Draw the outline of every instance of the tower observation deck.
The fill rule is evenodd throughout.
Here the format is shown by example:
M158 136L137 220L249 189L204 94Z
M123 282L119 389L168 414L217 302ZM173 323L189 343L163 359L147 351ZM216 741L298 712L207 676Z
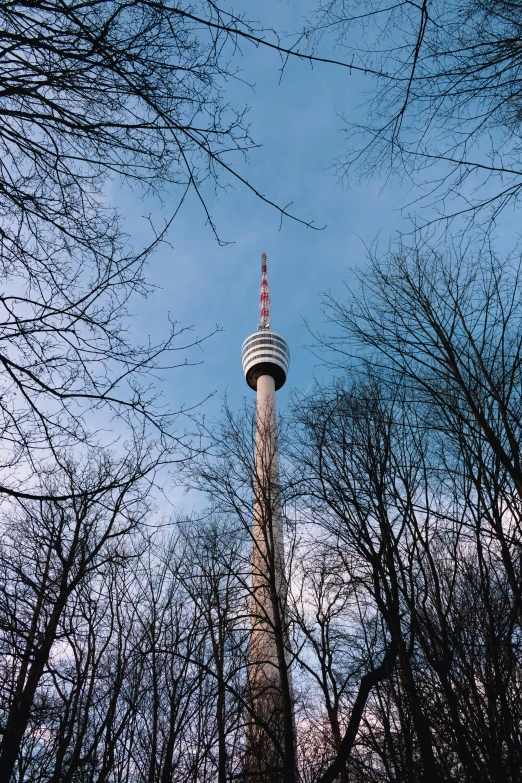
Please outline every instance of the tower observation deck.
M290 352L286 339L278 333L268 329L260 329L255 333L246 338L242 346L242 361L243 369L247 383L253 390L257 390L257 383L259 376L268 375L274 378L276 392L285 384L290 360Z

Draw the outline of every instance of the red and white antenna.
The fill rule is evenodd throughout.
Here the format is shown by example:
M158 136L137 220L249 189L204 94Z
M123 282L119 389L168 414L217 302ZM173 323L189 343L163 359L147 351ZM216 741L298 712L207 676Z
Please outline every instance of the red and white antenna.
M267 268L266 253L263 251L261 258L261 265L262 277L261 281L259 302L260 314L260 322L257 329L270 329L270 302L267 275Z

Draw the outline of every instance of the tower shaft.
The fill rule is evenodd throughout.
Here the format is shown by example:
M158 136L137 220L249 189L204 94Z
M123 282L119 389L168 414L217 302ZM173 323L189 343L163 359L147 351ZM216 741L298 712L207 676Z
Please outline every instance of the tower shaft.
M278 452L274 377L262 374L257 381L256 430L256 465L253 531L251 613L249 657L249 682L251 717L247 739L247 778L264 783L280 783L293 779L294 759L294 733L292 684L288 658L288 644L284 550Z
M250 641L251 681L263 680L267 682L279 682L279 663L276 637L279 624L284 623L286 591L284 580L284 552L277 443L277 432L275 398L275 382L271 375L262 375L257 381L256 425L256 465L253 531L251 633Z

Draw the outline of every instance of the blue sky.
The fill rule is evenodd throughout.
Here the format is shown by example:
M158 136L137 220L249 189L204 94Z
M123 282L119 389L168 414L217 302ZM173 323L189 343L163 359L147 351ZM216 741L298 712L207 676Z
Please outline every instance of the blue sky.
M191 352L189 359L203 362L196 367L178 370L166 376L164 391L169 406L192 405L210 393L216 394L203 408L209 416L217 415L225 392L233 406L240 405L242 397L252 395L242 376L240 350L243 339L257 327L261 252L266 251L272 306L272 327L286 336L291 347L291 365L287 385L278 393L279 408L284 408L290 389L306 390L316 376L325 378L325 371L304 346L311 341L303 322L305 317L312 327L321 329L320 293L330 290L341 295L343 281L350 281L353 267L364 262L364 246L377 238L384 249L397 231L409 227L399 210L413 195L396 184L376 181L354 182L346 189L336 181L332 165L344 147L339 112L353 116L365 99L365 90L372 87L363 77L328 64L312 68L306 63L290 60L280 84L280 61L273 52L246 44L238 62L249 85L236 81L228 85L227 97L238 109L248 104L252 136L261 147L250 152L248 166L238 161L241 172L262 192L282 205L292 201L294 213L327 228L318 232L286 219L280 229L280 215L238 185L217 197L208 193L208 204L221 236L233 244L219 247L194 196L189 198L176 219L169 236L170 246L163 245L151 260L148 279L162 287L144 303L136 304L134 325L143 337L160 335L168 314L185 326L194 325L194 335L203 336L217 325L223 330L207 343L202 351ZM151 214L159 221L175 201L175 194L163 209L157 201L137 202L127 192L113 190L137 243L146 235L147 223L141 216ZM264 0L262 21L282 31L302 28L301 15L314 8L314 2ZM259 5L239 1L234 8L259 17Z

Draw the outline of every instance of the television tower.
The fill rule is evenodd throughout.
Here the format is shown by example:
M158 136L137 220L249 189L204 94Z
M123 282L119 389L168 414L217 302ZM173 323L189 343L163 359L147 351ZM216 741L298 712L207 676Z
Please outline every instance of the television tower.
M261 256L260 321L256 332L245 339L242 346L242 364L247 384L257 392L256 419L256 455L255 460L251 607L248 681L249 687L249 712L246 743L245 781L260 783L281 783L295 780L295 751L292 684L288 656L284 554L278 454L275 393L286 381L290 357L289 347L284 337L270 329L270 301L268 288L266 254Z

